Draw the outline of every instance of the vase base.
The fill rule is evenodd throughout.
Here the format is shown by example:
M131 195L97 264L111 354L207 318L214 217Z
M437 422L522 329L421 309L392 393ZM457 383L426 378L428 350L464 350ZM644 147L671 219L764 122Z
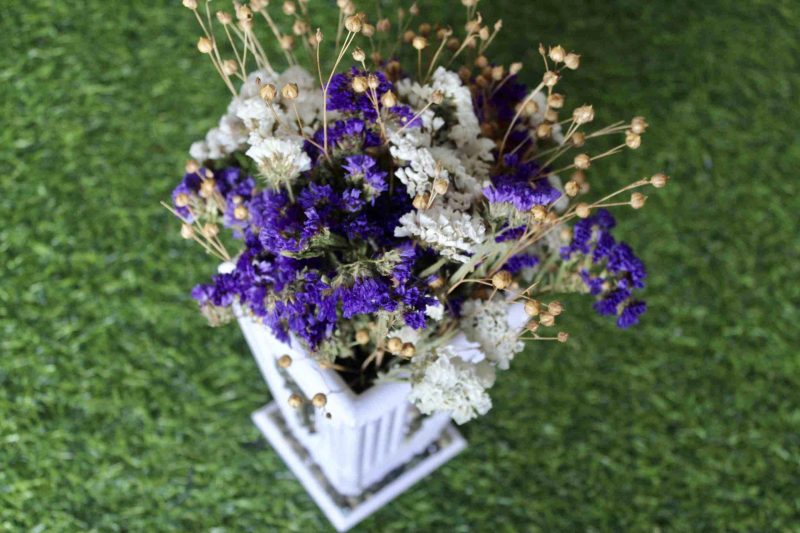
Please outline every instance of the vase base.
M274 401L253 413L251 419L292 471L338 532L346 531L382 507L460 452L466 447L466 441L451 423L447 425L439 438L424 451L358 496L352 497L341 495L334 489L299 442L290 436L277 405Z

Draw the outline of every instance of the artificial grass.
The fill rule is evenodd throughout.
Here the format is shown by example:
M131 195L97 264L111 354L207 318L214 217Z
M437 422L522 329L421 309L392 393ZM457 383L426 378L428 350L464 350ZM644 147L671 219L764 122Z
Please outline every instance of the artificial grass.
M455 460L360 526L359 531L788 530L800 525L800 357L798 353L798 201L800 57L800 7L792 1L609 2L491 0L481 9L490 20L502 16L506 26L495 51L497 61L524 60L529 81L536 69L535 44L557 42L583 53L583 66L567 80L570 104L594 103L599 123L643 113L652 126L641 149L600 166L591 176L599 189L663 169L674 178L667 189L653 195L643 211L625 213L620 231L649 265L648 312L639 328L623 333L592 313L587 300L570 297L563 325L574 334L567 345L534 345L521 355L492 391L495 406L489 415L462 428L472 446ZM179 177L187 145L214 123L226 103L225 89L193 46L198 32L178 2L82 2L80 7L42 1L6 1L0 17L0 110L1 218L0 347L0 529L47 531L104 530L326 531L328 523L249 421L248 414L269 398L240 334L234 327L214 331L205 327L188 296L189 286L213 273L214 261L180 239L176 224L159 205ZM462 20L437 0L432 18Z

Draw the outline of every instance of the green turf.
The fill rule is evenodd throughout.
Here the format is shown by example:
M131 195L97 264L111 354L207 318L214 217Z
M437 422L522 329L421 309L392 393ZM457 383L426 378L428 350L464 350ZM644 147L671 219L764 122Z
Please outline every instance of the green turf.
M483 10L489 18L504 17L506 28L497 46L498 59L535 63L535 42L557 42L583 53L583 67L567 81L571 103L593 102L600 122L643 113L652 125L642 148L599 167L593 178L596 187L610 187L663 168L674 178L669 187L651 198L645 210L627 213L619 231L643 256L652 272L647 293L650 309L641 326L623 334L591 312L587 300L569 299L564 326L574 334L568 345L533 346L498 380L491 414L462 428L472 446L425 482L362 524L361 531L788 530L800 526L800 386L798 192L800 98L800 8L795 1L672 1L486 0ZM5 0L0 17L0 365L0 529L48 531L103 530L325 531L328 523L249 421L249 413L269 397L237 329L207 329L186 293L191 285L211 274L215 262L179 238L176 224L159 205L179 177L186 148L210 126L225 106L225 89L193 47L197 32L179 2L115 1L58 2Z

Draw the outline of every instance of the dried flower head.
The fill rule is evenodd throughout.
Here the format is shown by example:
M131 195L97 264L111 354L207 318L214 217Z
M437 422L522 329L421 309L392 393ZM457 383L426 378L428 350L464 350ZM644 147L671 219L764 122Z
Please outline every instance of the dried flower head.
M661 188L665 187L669 179L667 175L663 173L657 173L650 178L650 183L656 188Z
M327 396L323 393L316 393L312 398L312 405L316 408L321 409L325 407L327 403Z
M630 204L633 209L639 209L643 207L646 201L647 197L643 194L639 192L635 192L631 194Z
M594 119L594 111L592 105L584 105L577 108L573 111L573 120L576 124L581 125L590 122Z
M564 61L566 56L566 52L564 48L559 45L555 46L556 47L551 47L549 51L549 55L550 59L556 63L560 63Z
M571 70L575 70L579 68L580 62L580 55L573 53L568 53L564 59L565 66Z
M288 83L282 87L281 91L281 95L284 99L292 101L298 97L299 93L298 85L295 83Z

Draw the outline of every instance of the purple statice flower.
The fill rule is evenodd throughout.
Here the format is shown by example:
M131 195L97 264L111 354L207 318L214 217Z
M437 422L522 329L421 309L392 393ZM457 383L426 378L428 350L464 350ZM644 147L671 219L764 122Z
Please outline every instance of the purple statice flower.
M606 209L601 209L592 215L577 222L573 229L573 239L569 245L561 248L560 255L564 261L586 257L591 257L591 268L581 268L579 275L592 295L598 297L593 308L601 315L618 316L617 325L622 329L638 323L639 316L647 309L644 302L632 300L633 290L644 288L646 276L645 266L628 245L618 241L610 234L616 223L612 215Z
M539 259L537 256L526 254L517 254L508 259L502 269L509 271L511 274L515 274L526 268L530 268L535 266L539 263Z
M365 191L368 198L373 199L381 193L388 189L388 184L386 178L388 173L379 168L375 159L368 155L357 154L345 158L346 163L342 166L346 173L346 177L355 182L363 182Z
M344 318L351 318L356 315L374 313L378 311L396 311L398 304L397 300L393 297L391 283L379 277L364 277L356 279L352 286L340 288L337 293L342 303L342 313Z
M509 203L522 212L526 212L536 205L548 205L558 200L562 194L559 190L551 186L545 178L536 179L540 167L533 161L525 163L520 161L518 154L504 156L504 172L491 178L492 184L483 190L484 196L492 203Z
M512 228L508 228L506 224L505 229L501 228L502 232L495 238L495 242L503 242L520 239L524 234L527 226L519 226Z
M191 197L199 192L202 181L202 177L197 173L185 173L180 183L172 192L172 203L175 210L183 219L189 222L193 222L192 216L188 207L184 206L178 206L176 203L176 199L178 195L183 194Z
M414 329L423 329L426 325L426 318L425 311L428 305L432 305L437 302L436 298L416 285L407 284L400 285L395 289L395 293L400 299L404 305L403 310L403 317L406 325Z

